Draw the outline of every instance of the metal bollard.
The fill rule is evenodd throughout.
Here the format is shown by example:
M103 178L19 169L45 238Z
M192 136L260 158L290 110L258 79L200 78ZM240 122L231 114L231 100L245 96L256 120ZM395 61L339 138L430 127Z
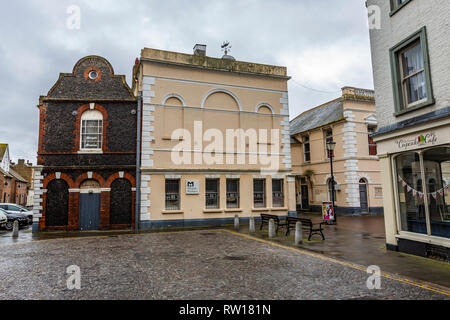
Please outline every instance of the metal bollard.
M255 233L255 221L254 217L250 217L250 221L249 230L251 234Z
M276 236L275 231L275 223L273 219L270 219L269 222L269 238L274 238Z
M296 224L295 239L295 244L298 245L302 244L303 240L302 229L302 224L301 222L297 222Z
M19 237L19 223L16 219L16 221L14 221L13 226L13 232L12 237L15 238Z
M240 224L239 217L238 215L235 215L234 223L234 227L235 231L239 231L240 226L238 225Z

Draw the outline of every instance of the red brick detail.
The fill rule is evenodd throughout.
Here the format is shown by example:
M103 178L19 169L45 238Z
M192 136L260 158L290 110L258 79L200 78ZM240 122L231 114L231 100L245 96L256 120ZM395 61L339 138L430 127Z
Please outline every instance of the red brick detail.
M136 186L136 182L135 177L128 173L124 172L124 174L123 178L128 180L131 184L134 189ZM108 188L110 188L112 183L117 179L120 179L120 177L119 173L114 173L116 174L111 175L106 182L107 189Z
M68 223L67 230L70 231L74 231L79 230L79 202L80 194L78 193L69 193L69 206Z
M69 187L69 189L71 189L75 188L75 185L73 181L67 174L63 173L61 173L60 179L64 180L68 185ZM56 175L56 173L53 173L49 175L43 180L43 189L47 189L48 184L52 181L55 180L57 180Z
M109 226L110 218L110 192L103 192L101 193L100 214L100 223L99 228L100 230L104 230L109 229L110 225Z
M84 78L89 81L93 82L97 82L101 80L102 74L100 70L100 69L93 67L89 67L91 68L86 69L84 73ZM93 71L97 72L97 76L98 75L96 79L92 79L89 77L89 73L92 71Z
M74 132L73 133L75 138L74 143L73 152L77 152L80 150L81 130L81 120L82 114L86 111L90 110L90 105L88 104L80 107L77 111L77 115ZM109 152L107 145L108 142L107 137L107 131L109 127L108 114L105 108L100 105L95 104L94 109L101 112L103 116L103 135L102 152Z
M45 151L43 145L44 147L45 138L44 138L46 131L46 106L42 105L40 106L39 107L40 113L39 128L38 153L44 153ZM44 162L44 158L40 155L38 155L37 164L41 166Z
M88 173L82 173L77 179L74 184L75 188L80 188L81 184L86 180L89 180ZM97 180L99 183L101 188L107 188L106 182L102 176L94 172L92 174L92 179Z

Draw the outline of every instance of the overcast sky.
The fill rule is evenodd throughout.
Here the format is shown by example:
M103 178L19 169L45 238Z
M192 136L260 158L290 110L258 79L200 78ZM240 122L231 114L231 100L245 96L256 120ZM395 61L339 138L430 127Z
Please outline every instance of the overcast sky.
M220 46L223 41L228 40L233 44L231 53L237 60L286 66L292 79L289 85L291 119L306 110L339 96L341 86L351 86L373 88L367 15L364 0L147 0L116 1L112 0L29 0L1 1L0 8L0 143L10 143L11 159L26 158L36 164L39 118L37 106L40 95L46 95L58 78L60 72L71 72L75 63L82 57L88 55L101 55L111 62L117 74L125 74L129 85L133 63L143 47L191 53L195 43L208 44L207 56L222 57ZM67 28L68 8L73 5L81 9L81 29Z

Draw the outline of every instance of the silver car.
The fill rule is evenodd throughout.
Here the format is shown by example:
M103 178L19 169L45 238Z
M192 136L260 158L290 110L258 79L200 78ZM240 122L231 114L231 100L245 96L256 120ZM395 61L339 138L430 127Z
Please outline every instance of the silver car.
M0 211L0 228L1 228L5 227L8 220L7 217L6 212L2 212L1 208Z
M15 204L4 203L0 203L0 209L2 209L11 214L22 214L28 217L28 223L31 224L33 223L33 211L31 211L19 205Z

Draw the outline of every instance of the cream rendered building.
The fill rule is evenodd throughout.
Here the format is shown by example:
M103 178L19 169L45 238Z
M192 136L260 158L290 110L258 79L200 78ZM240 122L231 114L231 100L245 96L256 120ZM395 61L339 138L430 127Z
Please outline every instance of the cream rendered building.
M262 213L268 213L285 216L290 212L295 213L295 180L289 177L291 170L288 93L287 84L289 79L286 68L236 61L230 56L226 55L221 59L207 57L205 45L196 45L194 55L146 48L142 50L141 58L134 70L134 91L142 94L141 194L140 225L142 229L198 225L217 225L233 221L236 214L244 220ZM230 129L235 133L234 145L227 137ZM266 130L267 135L261 134L261 129Z
M330 162L326 148L326 141L332 141L336 143L333 160L335 184L336 213L347 215L374 214L383 213L383 197L381 185L381 175L376 146L368 135L375 132L377 125L374 92L369 90L347 87L342 90L341 97L305 112L291 121L293 174L296 178L296 201L298 210L308 210L321 212L322 201L331 201L332 197Z

